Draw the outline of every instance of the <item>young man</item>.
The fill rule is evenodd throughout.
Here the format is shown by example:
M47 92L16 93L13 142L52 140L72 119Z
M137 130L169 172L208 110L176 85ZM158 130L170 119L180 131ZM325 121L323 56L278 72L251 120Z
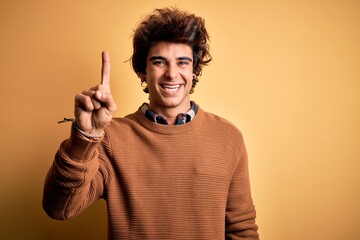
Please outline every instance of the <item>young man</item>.
M145 103L134 113L122 118L113 118L112 114L117 108L110 91L110 62L108 52L102 52L103 63L101 84L79 94L75 97L75 119L72 126L71 136L61 144L45 182L43 201L43 206L48 215L57 219L68 219L80 213L96 200L103 198L107 201L109 232L109 239L246 239L258 239L255 209L251 198L246 151L241 133L232 124L217 116L206 112L189 100L203 68L211 59L208 49L208 36L203 19L176 9L158 9L141 22L134 34L134 50L132 58L133 68L145 86L144 91L149 93L149 104Z

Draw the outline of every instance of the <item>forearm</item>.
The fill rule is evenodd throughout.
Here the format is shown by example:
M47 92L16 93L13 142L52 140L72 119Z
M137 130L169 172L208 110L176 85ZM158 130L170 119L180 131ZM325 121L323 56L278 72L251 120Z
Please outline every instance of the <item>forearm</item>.
M226 240L238 240L242 239L253 240L258 240L259 238L258 231L258 227L255 221L256 217L256 213L255 208L250 199L248 205L243 205L241 211L239 208L242 203L238 201L238 209L233 211L229 210L226 215Z
M43 205L44 209L50 217L57 219L67 219L78 214L99 197L102 191L101 179L101 175L99 171L99 167L98 152L96 148L98 143L84 138L73 130L70 138L62 143L56 155L53 163L48 173L45 181L43 197Z

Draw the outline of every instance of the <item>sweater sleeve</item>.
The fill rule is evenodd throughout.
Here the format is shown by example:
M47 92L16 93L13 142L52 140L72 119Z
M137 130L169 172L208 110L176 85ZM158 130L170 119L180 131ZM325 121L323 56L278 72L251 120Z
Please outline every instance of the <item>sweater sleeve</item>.
M256 214L255 208L252 199L251 195L249 178L248 169L248 165L246 149L243 141L241 141L237 165L236 166L233 175L229 190L228 197L226 212L226 240L232 240L249 239L258 240L259 238L257 230L258 228L255 222Z
M66 140L62 143L48 172L45 180L43 196L43 207L46 213L51 217L55 219L62 220L70 218L77 215L87 208L89 205L102 196L104 187L103 180L99 165L99 152L98 148L102 140L91 140L84 137L72 128L71 134L70 138Z

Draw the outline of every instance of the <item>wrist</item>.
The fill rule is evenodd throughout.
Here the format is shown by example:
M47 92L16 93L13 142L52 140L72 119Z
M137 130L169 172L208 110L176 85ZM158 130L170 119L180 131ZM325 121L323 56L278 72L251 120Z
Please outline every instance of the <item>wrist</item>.
M98 132L92 133L88 133L82 130L77 126L76 121L74 121L74 129L83 136L87 138L94 139L92 140L97 140L101 138L104 134L104 130L102 130Z

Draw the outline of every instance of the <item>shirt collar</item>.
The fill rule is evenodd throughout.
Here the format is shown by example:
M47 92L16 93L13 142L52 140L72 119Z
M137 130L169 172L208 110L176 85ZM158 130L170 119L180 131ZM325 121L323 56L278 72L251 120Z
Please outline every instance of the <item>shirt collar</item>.
M185 124L185 123L189 122L194 119L198 110L198 108L195 102L191 101L191 106L189 110L185 113L182 113L178 114L176 120L175 125ZM168 125L168 122L164 116L158 115L155 113L149 108L147 103L143 103L140 109L145 116L145 117L154 122L159 124Z

